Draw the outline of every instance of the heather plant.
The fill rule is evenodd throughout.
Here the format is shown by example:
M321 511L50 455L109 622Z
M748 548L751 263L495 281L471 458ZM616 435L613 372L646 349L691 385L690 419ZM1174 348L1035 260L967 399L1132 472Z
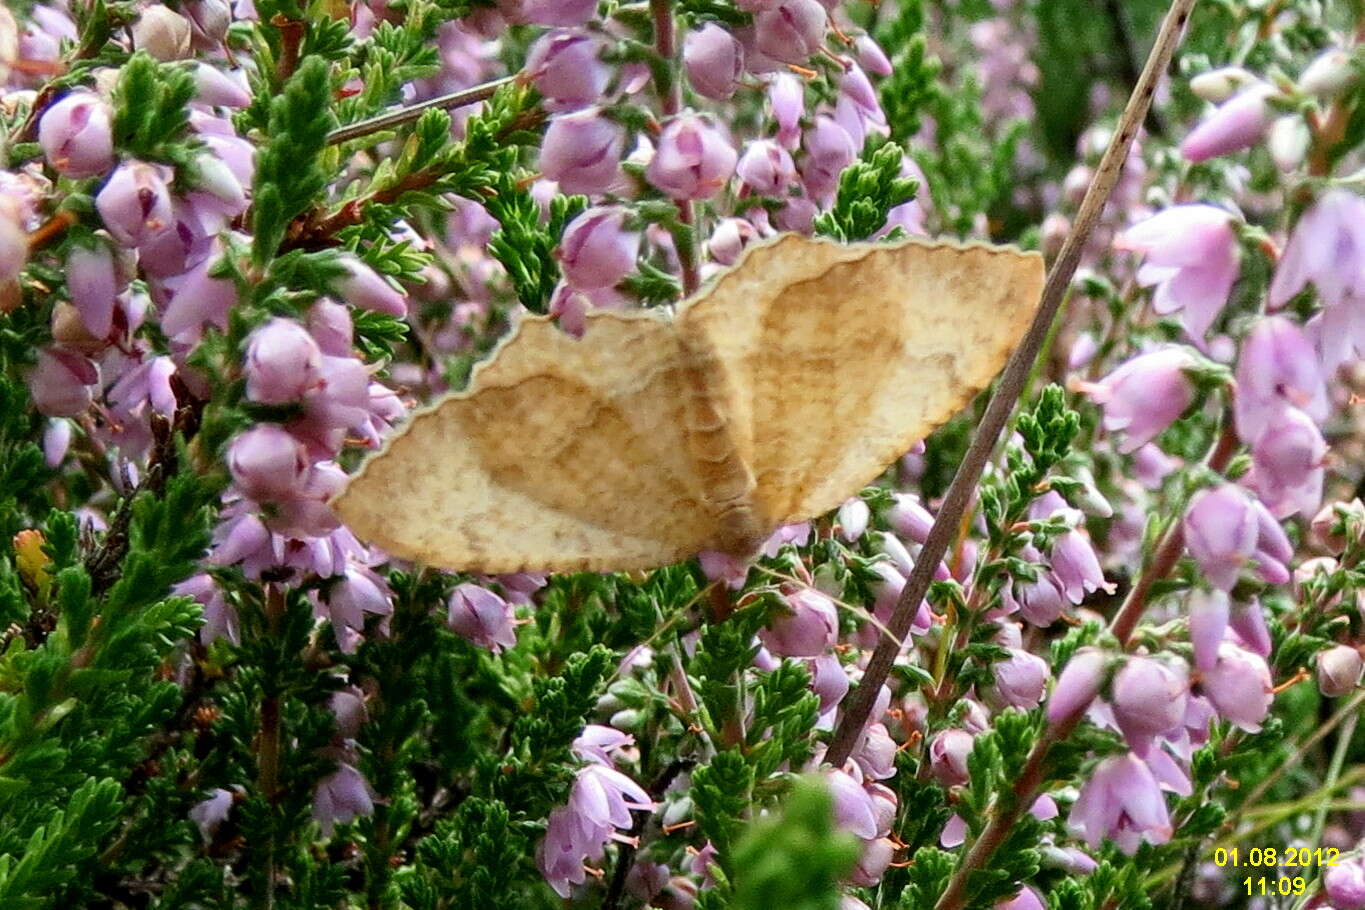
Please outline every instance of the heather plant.
M1365 664L1365 441L1359 421L1365 371L1365 7L1357 0L1086 3L1082 0L519 0L93 0L15 1L0 11L0 908L809 908L813 910L1111 910L1154 907L1365 908L1365 745L1357 735ZM455 390L527 313L591 344L588 313L673 308L766 239L790 231L851 243L919 236L1015 244L1048 257L1047 319L997 385L828 516L778 529L749 561L714 552L645 573L447 573L394 558L351 533L328 504L413 410ZM526 450L525 471L563 470Z

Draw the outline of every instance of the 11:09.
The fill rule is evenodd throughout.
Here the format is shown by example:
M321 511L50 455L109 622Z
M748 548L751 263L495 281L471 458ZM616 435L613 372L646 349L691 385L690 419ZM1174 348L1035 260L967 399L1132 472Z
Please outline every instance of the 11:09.
M1306 892L1307 883L1304 877L1270 879L1266 877L1249 877L1243 881L1248 896L1289 895L1302 895Z

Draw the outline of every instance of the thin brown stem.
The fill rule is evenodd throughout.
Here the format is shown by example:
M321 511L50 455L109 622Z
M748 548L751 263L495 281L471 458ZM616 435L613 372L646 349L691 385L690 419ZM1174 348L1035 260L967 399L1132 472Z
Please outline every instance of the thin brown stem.
M1147 113L1158 82L1166 70L1196 0L1173 0L1156 42L1080 206L1071 231L1048 274L1037 313L1029 329L1009 361L951 485L879 643L835 733L827 758L837 768L847 759L906 636L917 609L977 487L982 470L1005 427L1060 308L1083 251L1122 170L1129 149ZM966 878L957 884L957 897L939 905L939 910L959 907Z
M655 50L664 65L659 71L665 75L658 87L662 114L667 118L677 115L682 108L681 71L677 64L676 25L670 0L650 0L649 6L654 25ZM681 272L683 298L691 296L699 287L700 277L696 251L697 247L695 215L691 200L679 199L675 201L678 211L678 220L683 229L674 233Z
M482 102L492 97L498 89L515 82L520 77L513 75L419 102L337 128L328 134L326 141L328 145L335 145L400 126L415 120L428 110L437 109L450 110Z
M1112 619L1109 630L1121 646L1126 646L1148 602L1148 596L1153 585L1170 574L1179 559L1184 547L1182 523L1177 519L1163 537L1138 580L1129 591L1123 603ZM1211 471L1222 472L1227 466L1239 445L1231 420L1227 420L1213 449L1204 463Z

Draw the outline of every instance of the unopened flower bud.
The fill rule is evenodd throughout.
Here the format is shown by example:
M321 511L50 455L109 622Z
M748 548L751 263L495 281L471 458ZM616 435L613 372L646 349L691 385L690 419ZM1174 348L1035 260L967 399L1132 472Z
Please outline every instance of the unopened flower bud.
M167 61L183 59L190 55L192 31L190 21L167 6L158 3L144 7L132 28L133 45L135 49L144 51L160 61Z
M1242 88L1256 81L1256 77L1244 68L1235 66L1217 68L1191 78L1189 85L1192 92L1197 96L1212 103L1221 104Z
M595 290L614 286L635 270L640 243L640 233L626 228L628 213L623 207L593 207L574 219L565 231L556 254L567 282L574 287L583 290Z
M59 174L76 179L101 175L113 166L112 115L107 103L93 92L77 90L69 93L45 110L39 122L38 138L48 162Z
M715 23L707 23L699 29L690 32L684 40L683 59L689 82L696 91L705 97L721 101L727 100L734 94L744 67L743 47L730 31Z
M652 185L672 198L697 200L710 198L718 193L734 171L737 155L727 136L710 118L690 113L684 113L669 120L660 135L655 153L646 170L646 177Z
M1307 125L1301 116L1294 114L1278 117L1271 126L1268 138L1268 146L1272 159L1281 172L1291 172L1302 164L1311 142L1311 136Z
M1360 681L1365 662L1356 648L1346 645L1336 645L1318 653L1316 658L1317 680L1321 693L1328 697L1338 697L1349 693L1355 689Z
M559 116L552 120L543 138L540 154L540 167L546 177L559 182L560 188L565 193L599 194L604 192L618 179L625 138L623 128L603 116L595 107Z
M1358 77L1357 71L1350 53L1338 48L1332 48L1319 55L1301 73L1297 86L1302 92L1323 97L1334 96L1354 83Z
M1104 676L1108 658L1104 652L1091 648L1083 648L1075 653L1058 676L1056 685L1047 704L1047 716L1050 723L1055 725L1068 721L1087 709L1099 692Z

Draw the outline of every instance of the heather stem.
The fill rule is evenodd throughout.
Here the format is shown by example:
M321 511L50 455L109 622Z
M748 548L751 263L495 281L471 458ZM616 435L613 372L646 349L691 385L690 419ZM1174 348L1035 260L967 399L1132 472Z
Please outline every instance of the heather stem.
M1072 229L1047 276L1037 314L1006 367L948 492L857 690L853 694L828 751L828 761L837 768L847 759L907 634L918 607L976 489L982 471L1023 390L1033 364L1066 297L1066 293L1087 242L1120 175L1127 153L1149 108L1158 82L1167 68L1196 0L1174 0L1140 77L1076 215ZM965 878L957 884L957 897L946 903L940 901L940 910L959 906Z
M279 789L281 734L280 705L278 695L268 691L262 700L258 744L258 788L263 799L273 805ZM275 866L277 839L273 818L270 833L265 847L264 878L261 906L269 910L275 907ZM285 597L282 589L277 584L268 584L265 590L265 610L268 632L273 638L277 636L286 610Z
M516 81L520 77L515 75L502 78L422 101L340 127L329 133L326 139L328 145L339 144L409 123L417 119L428 110L437 109L449 110L481 102L493 96L497 90Z
M658 71L664 80L659 86L661 112L665 119L679 114L682 104L680 70L677 66L676 26L670 0L650 0L649 6L654 22L655 49L663 64ZM677 199L675 203L678 210L678 219L683 229L673 234L681 269L682 289L684 299L695 293L700 283L696 249L695 216L691 200Z

